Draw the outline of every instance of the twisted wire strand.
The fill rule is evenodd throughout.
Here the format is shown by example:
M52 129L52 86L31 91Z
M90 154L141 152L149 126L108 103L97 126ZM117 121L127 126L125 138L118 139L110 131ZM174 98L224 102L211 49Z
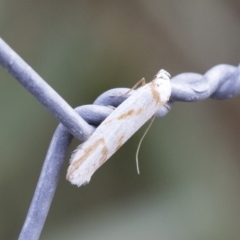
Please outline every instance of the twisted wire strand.
M136 90L132 90L129 94L123 95L130 89L126 88L120 88L109 90L102 94L94 101L93 105L87 105L79 107L75 111L22 59L0 38L0 64L17 80L40 102L62 123L57 128L51 141L30 207L25 221L23 227L19 236L19 240L35 240L39 239L46 218L56 189L60 174L62 164L72 139L72 134L77 138L82 141L86 140L94 130L114 109L108 106L116 107L133 93ZM172 106L175 101L191 102L200 101L209 98L220 100L228 99L236 96L240 94L240 66L236 67L231 65L223 64L214 67L209 70L203 75L195 73L183 73L175 76L171 79L172 91L171 98L167 105ZM158 110L155 116L160 117L164 116L171 110L164 107Z

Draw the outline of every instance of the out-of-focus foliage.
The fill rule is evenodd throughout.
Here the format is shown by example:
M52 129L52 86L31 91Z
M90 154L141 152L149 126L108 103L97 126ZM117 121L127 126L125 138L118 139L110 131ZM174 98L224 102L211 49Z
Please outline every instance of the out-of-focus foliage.
M240 132L240 124L239 99L218 102L210 100L199 103L176 103L168 116L155 122L143 143L140 153L141 176L137 176L134 155L143 130L138 133L94 175L90 184L79 189L69 184L65 179L67 160L63 169L61 180L42 234L41 239L105 239L122 239L213 240L240 239L240 156L239 140ZM143 76L149 81L160 68L164 68L173 75L184 72L196 72L203 73L213 66L222 63L237 65L239 61L240 39L240 10L238 1L158 1L154 0L110 1L26 1L1 0L0 5L0 23L1 37L27 61L40 75L74 107L80 105L91 103L103 91L116 87L131 87ZM4 70L0 68L0 148L1 152L0 185L0 239L16 239L23 224L49 143L57 122L43 107Z

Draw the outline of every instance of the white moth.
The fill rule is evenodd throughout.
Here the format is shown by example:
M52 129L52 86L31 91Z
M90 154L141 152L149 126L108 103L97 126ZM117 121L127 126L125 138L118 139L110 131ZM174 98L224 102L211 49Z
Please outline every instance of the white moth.
M68 169L66 178L73 184L80 186L89 182L94 172L116 152L135 132L157 112L160 107L164 105L168 101L171 94L170 74L162 69L157 74L151 82L140 88L114 110L99 126L87 141L80 145L73 154L70 160L70 165Z

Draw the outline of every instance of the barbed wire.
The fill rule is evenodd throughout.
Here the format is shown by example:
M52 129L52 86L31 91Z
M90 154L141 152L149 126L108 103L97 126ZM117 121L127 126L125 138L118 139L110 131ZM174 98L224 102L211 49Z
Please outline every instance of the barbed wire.
M0 38L0 63L14 77L30 92L61 122L57 128L52 138L41 172L33 198L25 221L18 240L35 240L39 239L46 218L58 183L61 168L69 146L73 138L72 134L80 140L85 142L94 130L113 110L112 106L116 107L125 100L137 90L133 90L129 93L125 94L130 88L117 88L106 91L97 98L92 105L86 105L78 107L74 110L26 63ZM161 107L156 114L157 117L163 117L170 111L171 107L175 101L192 102L200 101L209 98L219 100L229 99L240 94L240 67L224 64L213 67L203 75L195 73L182 73L173 77L171 80L172 92L171 97L168 103L169 108Z

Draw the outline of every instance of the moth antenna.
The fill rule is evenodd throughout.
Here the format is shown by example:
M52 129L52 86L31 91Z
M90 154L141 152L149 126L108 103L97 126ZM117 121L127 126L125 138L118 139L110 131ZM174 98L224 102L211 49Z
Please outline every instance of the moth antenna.
M141 144L144 138L152 125L155 119L155 115L154 115L151 120L150 124L149 125L145 131L139 142L136 153L136 165L138 174L140 174L139 166L139 162L138 157Z

